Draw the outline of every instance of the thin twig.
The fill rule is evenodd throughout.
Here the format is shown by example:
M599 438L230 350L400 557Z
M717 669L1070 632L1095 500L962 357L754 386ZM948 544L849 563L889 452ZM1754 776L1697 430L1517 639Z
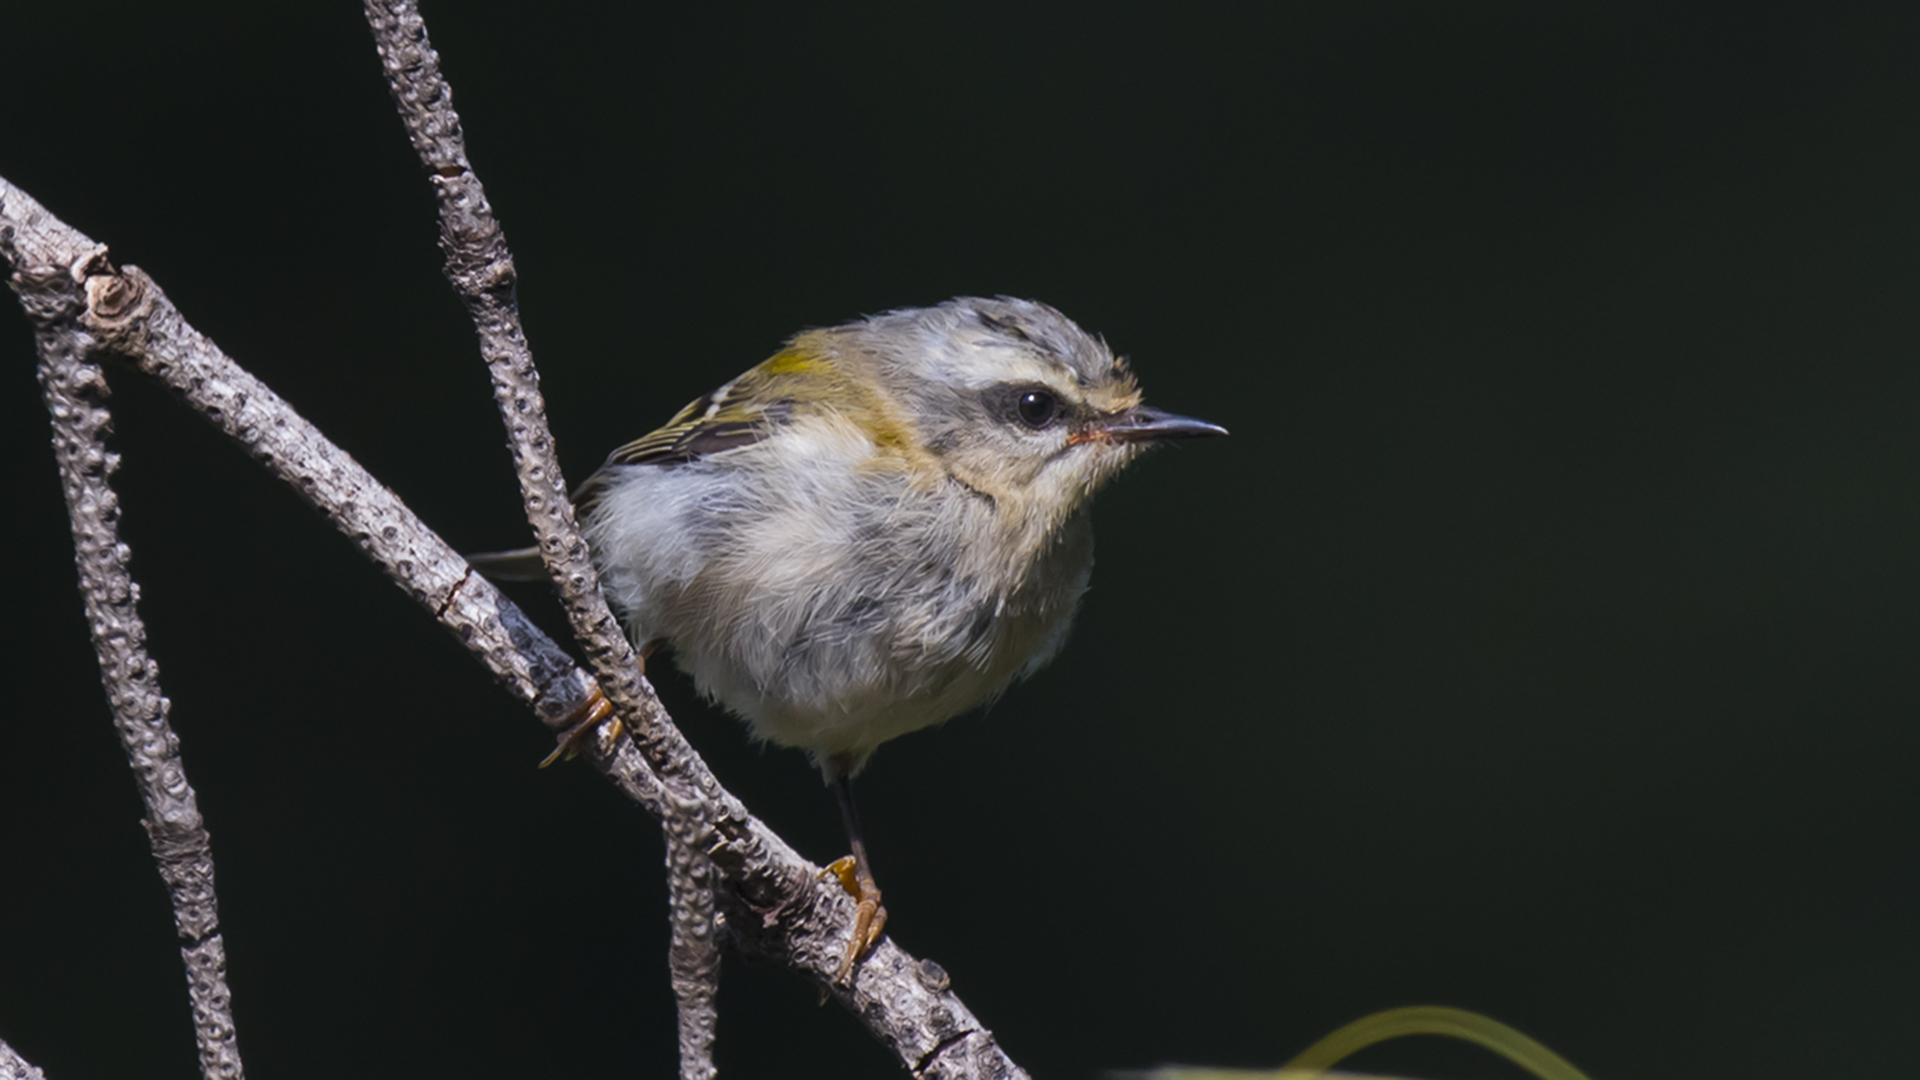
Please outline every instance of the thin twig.
M663 823L670 902L671 935L668 967L677 1005L680 1080L710 1080L717 1075L712 1056L717 1032L717 994L721 969L718 935L723 923L716 917L713 864L703 851L691 845L684 834L695 831L687 826L698 818L683 813Z
M538 377L519 318L514 264L480 183L467 162L459 120L420 15L411 0L368 0L365 8L396 104L415 148L427 168L438 199L447 275L471 314L507 430L528 519L577 639L586 650L601 689L670 785L683 780L684 756L653 750L654 743L675 741L678 733L641 676L638 657L600 593L596 571L575 522L567 488L554 451Z
M131 551L118 536L119 503L109 481L120 460L105 447L112 422L104 373L93 358L99 344L80 323L89 299L80 293L94 259L73 263L62 288L40 293L66 302L42 309L35 320L40 383L52 423L52 440L74 540L80 588L105 692L145 807L145 826L161 877L167 885L186 968L202 1074L209 1080L242 1080L243 1070L237 1047L218 917L210 839L186 774L177 737L168 719L170 703L161 691L158 666L145 649L145 629L137 609L139 593L128 566ZM95 302L110 307L117 298L102 294Z
M165 385L317 509L466 647L504 686L551 726L564 724L595 688L593 680L393 495L275 394L190 327L153 280L135 267L113 269L97 243L57 219L19 189L0 178L0 254L12 265L14 288L35 325L79 304L78 322L93 338ZM716 783L713 858L718 903L735 950L804 973L835 995L914 1075L943 1078L1024 1077L948 987L943 971L882 939L847 988L832 982L853 917L853 902ZM664 818L666 793L631 739L587 740L585 758L655 818ZM683 769L707 770L689 747Z
M616 715L631 728L650 765L673 796L661 821L667 842L672 934L668 968L679 1015L682 1080L705 1080L715 1074L711 1058L720 967L708 852L716 832L713 800L720 788L668 717L641 673L641 661L604 599L587 546L579 530L547 420L537 372L517 309L515 266L503 234L467 157L459 117L415 0L366 0L365 10L397 109L436 192L447 277L470 313L505 427L530 526L574 633Z

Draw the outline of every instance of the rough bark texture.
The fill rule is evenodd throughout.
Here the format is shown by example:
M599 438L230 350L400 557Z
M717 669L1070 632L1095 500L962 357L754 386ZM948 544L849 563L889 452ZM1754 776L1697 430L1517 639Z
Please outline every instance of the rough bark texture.
M10 234L0 232L0 250L18 270L13 280L34 319L40 363L38 377L52 422L52 441L74 539L80 590L107 698L146 810L145 825L160 873L168 889L186 967L202 1073L210 1080L238 1080L244 1075L236 1044L217 910L210 840L184 769L177 737L168 720L170 703L160 690L158 666L145 649L145 630L137 609L139 590L128 569L129 549L118 536L119 503L109 481L119 459L105 447L111 424L105 375L94 358L103 345L86 324L91 310L114 311L128 296L92 272L105 266L105 250L68 251L69 261L51 264L22 263Z
M469 311L507 433L528 520L575 635L616 715L632 730L654 771L673 796L661 820L667 841L672 934L668 971L678 1004L682 1080L705 1080L715 1074L711 1061L719 967L707 850L715 836L711 800L719 787L703 768L686 768L694 758L641 675L641 662L603 597L587 545L580 534L548 426L538 376L517 310L515 267L501 229L466 156L461 125L424 24L413 0L367 0L365 10L399 115L436 191L447 277Z
M52 217L27 195L0 178L0 250L13 267L15 291L38 329L53 318L71 318L101 347L128 357L142 371L159 380L323 513L410 596L452 632L511 691L552 727L589 700L597 683L347 454L189 326L153 281L136 268L108 264L104 248ZM636 715L655 732L644 757L635 740L599 734L581 748L594 767L660 820L688 820L686 809L672 805L662 774L678 780L670 797L690 790L704 817L702 850L713 860L715 903L727 929L726 940L742 952L804 972L849 1008L916 1076L1001 1078L1025 1075L995 1045L991 1036L949 990L939 966L917 961L884 939L843 987L832 983L846 937L851 932L853 902L718 784L634 671L631 684L643 691Z
M718 1074L711 1058L717 1030L717 995L721 966L718 936L725 926L717 917L713 892L714 866L701 850L690 845L686 834L699 831L693 814L677 814L663 824L670 899L671 938L667 965L678 1008L680 1080L709 1080Z
M39 1069L33 1066L20 1057L4 1041L0 1041L0 1080L45 1080L45 1074Z
M590 554L574 523L571 503L554 453L538 379L518 316L515 267L479 182L466 161L459 120L418 12L412 3L370 0L366 11L392 92L415 148L427 168L438 199L447 275L472 317L506 427L528 518L575 634L587 651L603 693L645 746L671 731L672 725L640 675L638 658L600 594ZM649 754L670 784L681 780L673 754Z

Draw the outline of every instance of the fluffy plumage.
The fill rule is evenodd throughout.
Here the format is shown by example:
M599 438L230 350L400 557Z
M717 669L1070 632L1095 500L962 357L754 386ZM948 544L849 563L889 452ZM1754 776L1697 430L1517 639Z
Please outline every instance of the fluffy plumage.
M977 707L1049 660L1063 644L1093 564L1088 498L1154 438L1219 433L1215 426L1143 408L1135 379L1106 345L1045 304L1011 299L962 298L799 334L771 358L688 406L663 427L615 451L580 490L581 519L609 598L639 645L664 640L701 691L745 718L757 737L808 750L830 778L856 773L881 742Z

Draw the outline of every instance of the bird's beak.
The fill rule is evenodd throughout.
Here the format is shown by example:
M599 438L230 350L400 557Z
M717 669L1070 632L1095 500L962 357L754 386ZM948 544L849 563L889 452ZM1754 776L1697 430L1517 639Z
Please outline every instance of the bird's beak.
M1145 406L1140 406L1115 413L1097 417L1069 437L1069 444L1096 441L1129 443L1178 438L1189 438L1229 434L1227 430L1219 425Z

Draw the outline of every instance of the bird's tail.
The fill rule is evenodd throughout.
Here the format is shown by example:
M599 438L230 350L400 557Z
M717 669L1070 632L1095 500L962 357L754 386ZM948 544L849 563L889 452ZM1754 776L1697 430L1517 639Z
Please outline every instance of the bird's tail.
M465 556L467 562L489 579L500 581L544 581L550 579L537 547L527 547L513 550L469 554Z

